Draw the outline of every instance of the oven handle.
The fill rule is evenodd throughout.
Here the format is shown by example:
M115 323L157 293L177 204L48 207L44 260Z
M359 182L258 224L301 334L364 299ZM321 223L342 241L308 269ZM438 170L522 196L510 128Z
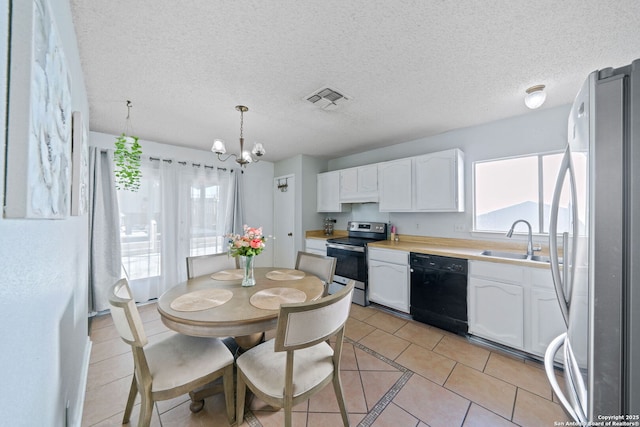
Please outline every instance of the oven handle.
M362 246L354 246L335 244L331 243L327 243L327 248L350 251L355 252L359 252L364 253L366 249Z

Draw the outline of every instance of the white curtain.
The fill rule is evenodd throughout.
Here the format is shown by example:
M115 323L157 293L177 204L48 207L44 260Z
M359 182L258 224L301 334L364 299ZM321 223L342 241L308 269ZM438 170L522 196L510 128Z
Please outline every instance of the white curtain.
M89 312L97 312L108 309L108 290L121 276L121 264L120 225L118 203L112 166L113 158L113 150L105 151L95 147L90 147L89 156L89 238L90 242L89 255Z
M226 240L223 236L230 231L236 204L235 173L214 167L174 161L143 158L141 169L143 178L138 193L119 192L127 232L122 236L123 246L123 263L129 272L131 285L136 301L145 301L156 298L168 289L186 279L186 256L226 252Z
M243 234L244 232L243 228L245 223L245 215L243 199L243 175L241 171L238 173L234 173L232 177L233 183L229 197L228 211L227 214L228 222L227 233Z

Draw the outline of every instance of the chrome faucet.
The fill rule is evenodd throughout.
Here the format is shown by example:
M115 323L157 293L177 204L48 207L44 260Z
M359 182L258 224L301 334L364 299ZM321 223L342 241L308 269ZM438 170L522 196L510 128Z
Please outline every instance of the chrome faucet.
M532 228L529 222L523 219L519 219L514 222L509 230L506 234L506 237L511 238L514 232L514 228L517 224L521 222L526 224L528 228L528 232L527 253L527 258L528 260L532 259L534 252L533 244L532 239Z

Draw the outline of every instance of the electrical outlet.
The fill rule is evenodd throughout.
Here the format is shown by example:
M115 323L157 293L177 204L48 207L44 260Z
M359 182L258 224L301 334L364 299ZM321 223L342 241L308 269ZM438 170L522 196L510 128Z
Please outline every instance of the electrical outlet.
M464 232L465 230L465 225L463 224L458 224L454 225L454 231L459 232Z
M418 230L420 225L419 223L416 223L416 230Z

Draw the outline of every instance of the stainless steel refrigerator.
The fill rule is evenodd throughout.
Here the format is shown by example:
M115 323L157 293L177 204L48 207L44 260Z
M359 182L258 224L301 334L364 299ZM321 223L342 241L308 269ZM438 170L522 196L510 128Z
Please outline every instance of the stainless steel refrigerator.
M559 303L567 325L567 331L552 341L545 354L545 368L550 382L568 414L583 425L610 420L639 423L640 407L640 58L626 67L597 70L589 75L573 103L568 122L568 143L556 185L551 209L550 234L551 267ZM564 366L564 389L560 387L554 374L554 360ZM570 213L568 222L563 222L558 212L565 209Z

